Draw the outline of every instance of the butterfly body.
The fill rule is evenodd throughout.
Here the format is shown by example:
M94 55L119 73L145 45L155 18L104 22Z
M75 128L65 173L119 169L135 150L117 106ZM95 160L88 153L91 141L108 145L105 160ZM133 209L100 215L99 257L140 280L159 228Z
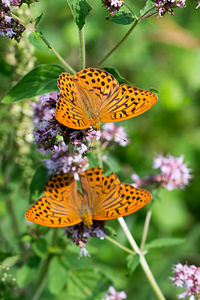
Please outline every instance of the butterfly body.
M154 93L123 84L119 85L118 81L109 73L95 68L88 68L76 73L73 77L67 73L63 73L59 76L58 83L58 87L61 93L57 103L55 115L58 122L68 127L75 129L85 129L91 126L95 129L100 129L100 123L121 121L132 118L146 111L156 103L157 97Z
M71 226L83 222L86 227L91 227L93 223L93 220L104 221L113 219L133 213L148 203L152 198L151 194L145 190L135 188L131 185L127 184L121 184L116 175L112 174L109 176L103 176L103 171L99 168L92 168L80 174L80 181L82 190L81 194L77 189L77 184L73 174L58 174L51 177L45 185L44 194L31 208L27 210L25 215L27 220L44 226L53 227L62 227Z
M93 218L92 213L90 208L86 208L88 209L83 210L82 215L82 221L86 227L87 226L89 228L92 226L93 222Z

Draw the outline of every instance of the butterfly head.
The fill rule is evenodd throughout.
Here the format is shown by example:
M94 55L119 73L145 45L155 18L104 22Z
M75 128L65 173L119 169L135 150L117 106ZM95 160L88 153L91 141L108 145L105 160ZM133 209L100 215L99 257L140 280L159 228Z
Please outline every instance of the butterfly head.
M93 225L93 221L91 211L88 209L84 209L82 215L82 221L86 227L87 226L89 228Z

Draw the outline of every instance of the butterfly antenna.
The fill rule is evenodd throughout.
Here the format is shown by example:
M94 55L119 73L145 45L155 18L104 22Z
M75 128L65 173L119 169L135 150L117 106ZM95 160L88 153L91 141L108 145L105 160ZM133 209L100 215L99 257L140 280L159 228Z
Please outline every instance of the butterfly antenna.
M117 137L121 140L126 143L129 141L124 138L118 135L114 135Z

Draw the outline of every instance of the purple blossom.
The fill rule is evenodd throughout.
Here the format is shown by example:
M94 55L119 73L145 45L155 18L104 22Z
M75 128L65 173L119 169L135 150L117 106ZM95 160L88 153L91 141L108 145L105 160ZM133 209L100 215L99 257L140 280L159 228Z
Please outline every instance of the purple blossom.
M189 184L189 180L193 177L190 173L191 169L188 168L186 162L184 165L183 160L184 159L183 155L177 158L172 156L173 155L169 155L165 157L161 155L158 155L154 160L153 164L153 168L156 169L160 169L160 172L156 174L150 174L149 176L142 178L139 177L136 173L132 174L132 178L134 182L133 186L138 187L144 187L150 185L156 185L156 186L160 185L169 190L174 190L172 189L178 188L182 189L187 185Z
M185 0L154 0L155 6L156 6L158 10L159 16L164 16L165 14L166 13L170 13L168 14L174 15L173 8L181 7L182 8L186 6L185 4Z
M18 41L19 41L21 37L23 32L24 32L25 28L22 24L20 24L18 20L11 16L11 12L12 6L20 6L21 4L21 0L17 1L18 0L1 0L0 5L0 35L10 37L11 39L13 38Z
M70 153L68 146L66 146L64 142L61 142L54 146L54 150L50 158L43 161L50 174L68 173L72 173L74 174L76 179L78 179L78 173L84 172L89 166L88 159L87 157L82 157L82 155L77 153Z
M78 224L71 226L66 227L65 229L65 233L67 236L69 238L78 246L82 249L83 248L85 249L87 241L88 241L89 237L96 237L102 239L100 240L104 239L105 235L104 222L102 221L97 221L93 220L93 225L89 228L85 226L82 222ZM85 250L81 250L80 256L84 255Z
M172 268L174 273L175 273L175 277L170 277L170 278L177 287L184 288L186 289L186 291L178 295L177 294L177 298L184 298L189 297L189 300L195 300L197 295L198 298L200 291L200 267L196 267L195 265L186 265L188 264L183 265L179 263Z
M110 286L108 290L108 293L107 293L105 298L102 298L102 300L119 300L126 299L127 297L126 293L124 291L118 292L117 292L113 286Z
M113 142L117 143L121 146L125 146L130 142L127 136L127 134L125 130L121 125L121 127L117 127L114 123L107 123L109 124L104 124L102 127L101 140L102 144L102 148L104 149L112 144Z
M116 11L117 13L122 6L123 4L123 1L119 0L102 0L102 4L108 9L111 16L113 16Z

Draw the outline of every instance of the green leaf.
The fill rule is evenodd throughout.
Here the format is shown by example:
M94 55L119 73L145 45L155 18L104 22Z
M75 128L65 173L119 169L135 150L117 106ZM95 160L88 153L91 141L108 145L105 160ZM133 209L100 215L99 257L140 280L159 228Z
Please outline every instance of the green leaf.
M153 0L147 0L144 7L140 10L140 14L143 15L145 13L154 6L155 6L155 4Z
M37 26L41 20L41 19L43 15L43 13L41 13L35 20L35 25Z
M57 65L40 65L25 75L15 86L11 88L2 100L3 103L10 103L18 101L26 98L30 98L43 94L57 90L57 80L60 74L65 70L61 67Z
M34 275L35 271L35 270L31 268L27 265L26 264L24 265L20 268L17 270L16 277L16 282L19 288L21 288L25 286L32 277Z
M16 255L16 256L7 257L7 258L2 261L4 262L1 262L1 266L4 267L9 266L7 267L11 267L16 264L19 259L19 256Z
M58 295L63 288L67 283L68 279L68 270L63 266L61 261L58 257L54 257L51 261L50 263L48 277L48 284L49 290L52 294L57 295Z
M49 50L49 48L44 42L42 38L42 33L39 31L35 31L31 33L30 33L28 37L29 40L35 47L36 48L40 50Z
M44 166L40 166L36 171L34 175L30 184L30 199L32 199L32 196L36 197L40 195L43 191L45 184L48 180L50 176L48 173L48 168L47 170Z
M48 252L48 246L46 240L42 239L39 239L33 243L33 249L36 255L41 258L45 258L47 256Z
M117 69L113 67L106 67L102 69L108 72L114 76L119 83L120 84L132 84L128 81L122 76L121 75Z
M113 17L107 17L106 19L114 23L124 25L128 25L134 22L135 19L132 14L124 11L118 11L120 12L116 12Z
M83 27L85 23L85 19L91 10L92 8L87 2L86 0L67 0L68 4L69 5L76 23L79 29L81 30Z
M158 238L160 239L156 239L150 242L145 245L145 249L157 248L171 246L175 246L181 244L185 242L185 239L179 238Z
M140 261L139 256L138 254L134 255L128 255L126 259L127 261L127 265L130 271L130 273L133 273L139 264Z

